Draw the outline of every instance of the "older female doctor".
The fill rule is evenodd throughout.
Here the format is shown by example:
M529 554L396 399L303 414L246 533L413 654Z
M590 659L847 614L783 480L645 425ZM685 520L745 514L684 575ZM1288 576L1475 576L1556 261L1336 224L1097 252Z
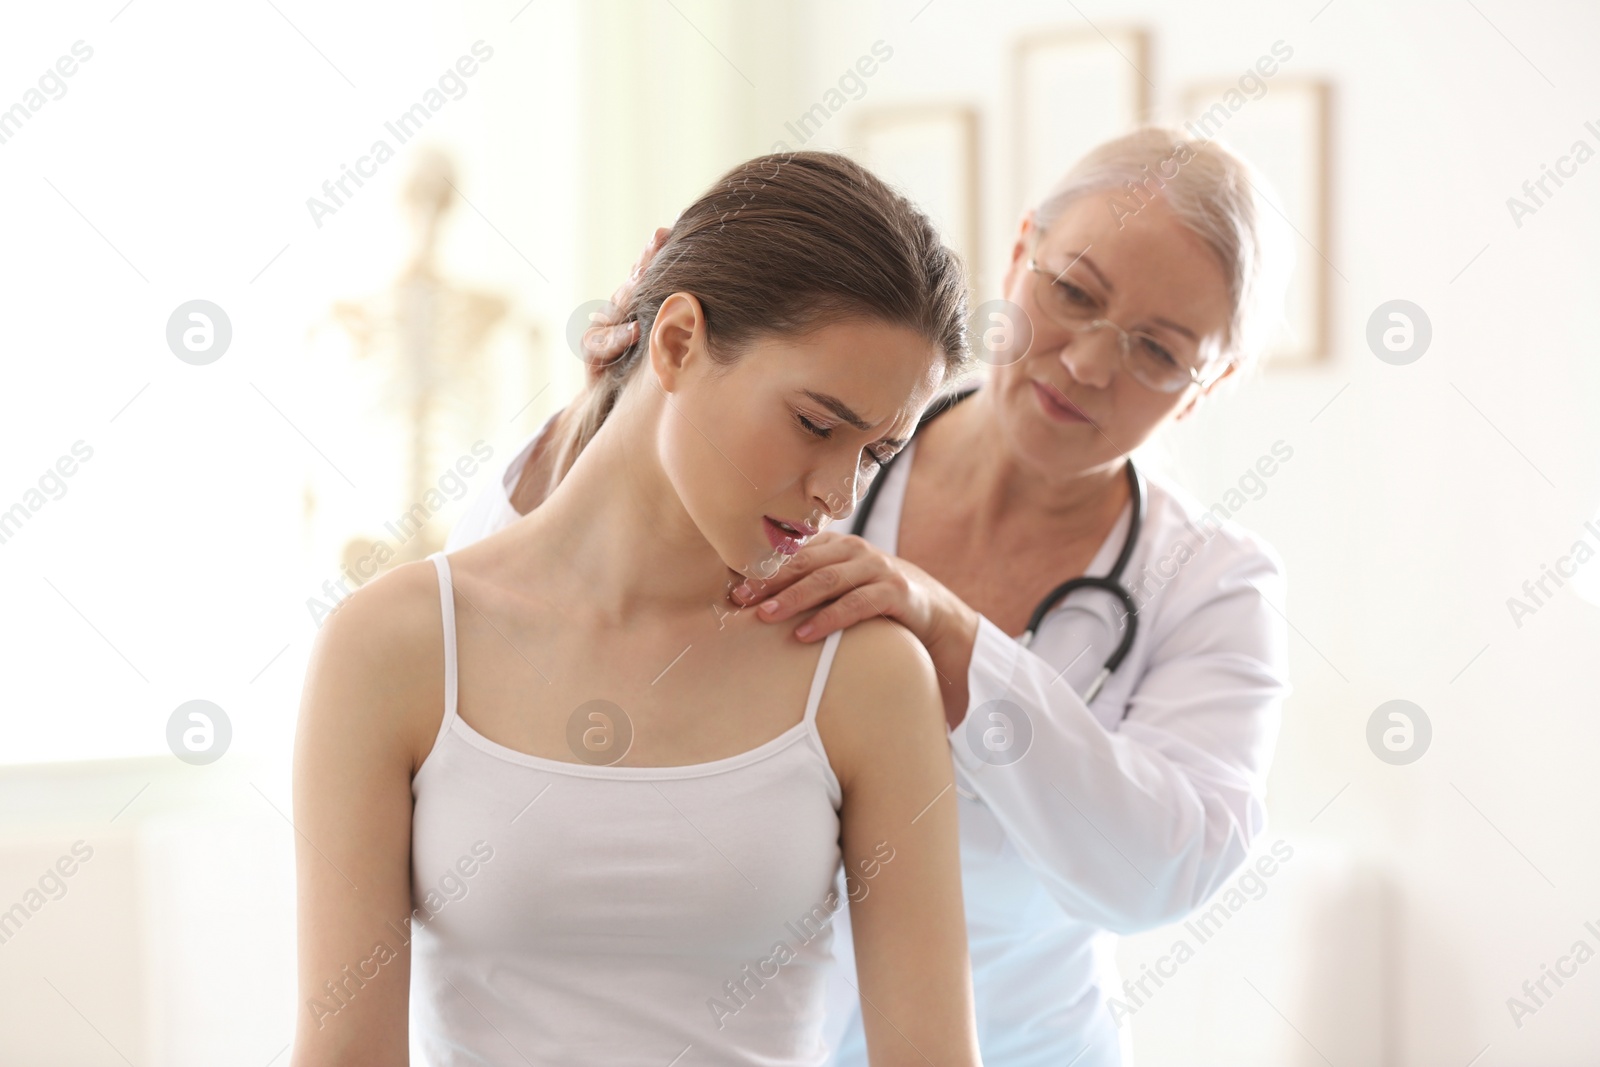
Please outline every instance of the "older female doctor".
M1127 454L1168 422L1186 417L1218 382L1249 363L1282 288L1252 171L1218 144L1189 141L1178 131L1147 127L1094 149L1021 222L1004 280L1010 335L981 388L933 407L915 436L855 510L852 534L820 532L761 590L735 591L735 600L777 624L826 603L795 635L809 642L878 613L895 618L926 646L943 680L958 790L940 801L959 804L965 898L981 1049L989 1067L1088 1067L1131 1062L1126 1013L1145 998L1124 986L1114 963L1116 936L1181 920L1239 868L1264 825L1264 787L1287 683L1282 564L1270 546L1176 490L1134 472ZM451 534L450 550L515 520L543 498L548 478L540 431ZM859 1009L847 985L831 1007L835 1064L866 1064ZM585 348L600 362L632 341L633 322L590 329ZM1064 581L1113 573L1117 581L1080 583L1060 595ZM848 934L834 940L850 967Z

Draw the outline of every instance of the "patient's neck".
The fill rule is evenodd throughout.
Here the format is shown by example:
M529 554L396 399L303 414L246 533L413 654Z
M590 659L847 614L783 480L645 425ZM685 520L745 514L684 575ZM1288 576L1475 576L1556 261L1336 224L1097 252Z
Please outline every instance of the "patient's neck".
M667 405L657 388L626 390L611 414L546 501L534 511L539 530L560 566L554 581L561 586L572 586L584 609L622 625L644 616L706 611L707 605L722 602L730 578L736 578L693 523L660 463L655 431Z

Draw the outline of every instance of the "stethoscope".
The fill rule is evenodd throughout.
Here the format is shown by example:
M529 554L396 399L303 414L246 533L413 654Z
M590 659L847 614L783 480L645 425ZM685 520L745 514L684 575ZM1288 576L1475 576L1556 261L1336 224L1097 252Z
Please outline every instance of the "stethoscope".
M1038 603L1018 641L1025 648L1030 646L1042 621L1069 595L1079 589L1090 588L1101 590L1118 599L1125 613L1125 627L1120 642L1104 663L1100 672L1081 699L1086 705L1094 700L1106 682L1127 656L1135 640L1137 624L1137 605L1121 581L1141 531L1145 510L1145 490L1142 478L1129 458L1125 467L1132 503L1131 520L1119 555L1109 572L1103 576L1082 576L1064 582L1054 588ZM895 460L891 459L880 471L855 511L852 531L859 534L866 529L880 492ZM918 424L918 430L977 391L975 387L938 399L923 415Z

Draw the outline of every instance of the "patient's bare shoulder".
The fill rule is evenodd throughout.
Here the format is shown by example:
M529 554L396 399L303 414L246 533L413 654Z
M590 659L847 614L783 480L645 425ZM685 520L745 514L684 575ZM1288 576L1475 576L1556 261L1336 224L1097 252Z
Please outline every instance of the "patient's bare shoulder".
M392 757L404 751L415 770L430 748L444 715L444 648L442 608L436 564L425 560L401 564L361 587L339 604L320 628L308 667L301 732L351 746L350 752L386 750Z
M924 646L899 623L880 617L862 621L846 630L840 641L817 714L817 725L837 777L845 787L870 762L899 754L945 750L947 734L939 682L934 664Z

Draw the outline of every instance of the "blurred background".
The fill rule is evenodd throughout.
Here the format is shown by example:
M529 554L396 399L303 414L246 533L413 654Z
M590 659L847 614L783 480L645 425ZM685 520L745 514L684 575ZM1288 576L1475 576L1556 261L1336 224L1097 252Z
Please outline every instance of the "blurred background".
M1257 162L1296 244L1296 271L1284 320L1264 370L1143 451L1145 462L1265 537L1287 561L1293 684L1271 780L1271 824L1256 849L1292 852L1272 877L1241 887L1203 940L1178 927L1124 940L1123 974L1169 974L1126 1020L1144 1065L1560 1065L1600 1063L1599 656L1600 378L1592 317L1600 235L1600 10L1591 4L1496 0L1221 2L486 0L450 5L113 0L6 9L0 39L0 360L0 650L0 1064L283 1065L296 1011L290 760L300 684L320 619L362 579L439 547L451 523L581 378L569 337L587 302L608 297L647 238L737 160L783 148L840 148L879 168L929 208L971 265L975 301L995 297L1021 209L1087 147L1140 121L1187 122ZM1293 453L1263 478L1257 460Z

